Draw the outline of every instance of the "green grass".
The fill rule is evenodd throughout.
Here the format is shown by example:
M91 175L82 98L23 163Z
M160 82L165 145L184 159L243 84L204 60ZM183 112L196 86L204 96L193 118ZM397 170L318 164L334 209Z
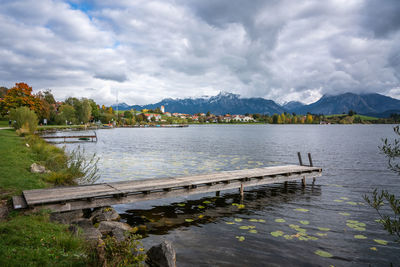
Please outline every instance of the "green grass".
M1 160L0 169L0 191L6 192L9 194L19 194L22 190L31 189L42 188L46 186L45 182L41 178L39 174L34 174L30 172L30 166L34 161L34 155L26 145L25 146L24 138L18 137L14 130L0 130L0 162Z
M27 216L17 216L6 222L0 223L0 266L86 266L88 259L85 252L89 250L84 240L73 236L67 231L67 225L58 224L49 222L49 215L44 213Z
M41 130L58 129L84 129L85 127L85 125L41 125L43 126L38 126L37 130Z
M8 127L9 126L9 122L8 121L0 120L0 127Z
M79 237L74 237L67 230L67 226L56 223L49 222L49 217L47 213L25 215L19 212L13 211L6 221L0 221L0 266L86 266L91 259L86 257L87 247L87 243ZM26 140L16 135L15 131L11 130L0 130L0 198L9 198L13 195L20 194L22 190L29 189L43 188L47 186L40 174L34 174L30 172L30 166L39 156L26 146Z

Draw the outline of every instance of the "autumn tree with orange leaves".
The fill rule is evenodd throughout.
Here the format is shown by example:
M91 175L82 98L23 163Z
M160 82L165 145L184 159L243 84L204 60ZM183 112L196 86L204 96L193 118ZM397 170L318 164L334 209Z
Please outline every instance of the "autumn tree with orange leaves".
M0 114L4 115L8 114L10 110L20 107L25 106L35 111L40 119L48 118L49 114L49 105L46 101L42 94L38 94L36 95L32 94L32 87L25 83L16 83L14 87L8 90L6 94L2 100L0 100Z

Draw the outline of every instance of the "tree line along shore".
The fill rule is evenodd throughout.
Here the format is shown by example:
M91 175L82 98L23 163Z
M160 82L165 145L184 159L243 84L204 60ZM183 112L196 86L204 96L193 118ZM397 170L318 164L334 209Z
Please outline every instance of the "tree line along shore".
M11 111L24 106L34 111L37 117L35 121L39 126L63 126L91 124L112 124L115 126L123 126L167 124L197 124L212 123L221 124L232 123L236 124L241 123L298 124L347 124L396 123L400 122L400 114L391 114L389 118L377 118L368 116L360 115L355 111L350 111L346 114L329 115L317 114L311 114L301 115L293 113L271 114L234 114L216 115L209 112L192 114L172 113L164 110L164 107L160 107L153 110L133 110L117 111L110 107L103 105L99 105L92 99L70 97L62 101L56 101L50 90L41 91L35 94L32 91L32 87L25 83L16 83L13 88L0 87L0 120L12 123L17 120Z

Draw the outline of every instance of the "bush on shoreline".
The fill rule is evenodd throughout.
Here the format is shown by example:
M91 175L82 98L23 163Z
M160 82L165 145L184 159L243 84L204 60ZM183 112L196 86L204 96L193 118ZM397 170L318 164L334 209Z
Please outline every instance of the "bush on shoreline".
M44 176L44 180L55 185L91 184L95 182L99 179L97 163L99 159L95 154L88 158L85 157L85 152L81 151L79 147L68 155L64 149L47 143L42 139L35 135L30 135L26 137L26 139L34 154L37 161L51 171L51 172Z
M17 134L20 135L33 134L37 128L38 124L38 119L36 113L25 106L14 109L13 108L10 112L10 119L14 121L13 126L17 131Z

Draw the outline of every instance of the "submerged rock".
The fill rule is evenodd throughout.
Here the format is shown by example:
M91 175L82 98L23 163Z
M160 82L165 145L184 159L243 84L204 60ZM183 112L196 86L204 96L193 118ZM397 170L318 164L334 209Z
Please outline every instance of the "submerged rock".
M48 170L43 166L36 163L33 163L30 167L31 172L34 173L49 173L50 171Z
M51 221L55 221L64 224L70 224L74 222L82 220L84 215L82 210L75 210L73 211L61 212L57 212L51 213L50 218Z
M118 213L111 207L101 207L103 208L98 208L93 211L90 216L90 220L91 219L93 223L98 223L104 221L119 221L120 217Z
M166 240L160 244L156 246L151 247L149 251L147 253L147 257L146 262L149 266L154 267L176 267L176 254L171 242Z
M123 232L132 230L131 229L131 227L127 224L122 222L110 221L103 221L98 224L98 230L104 235L113 235L113 231L123 231Z

